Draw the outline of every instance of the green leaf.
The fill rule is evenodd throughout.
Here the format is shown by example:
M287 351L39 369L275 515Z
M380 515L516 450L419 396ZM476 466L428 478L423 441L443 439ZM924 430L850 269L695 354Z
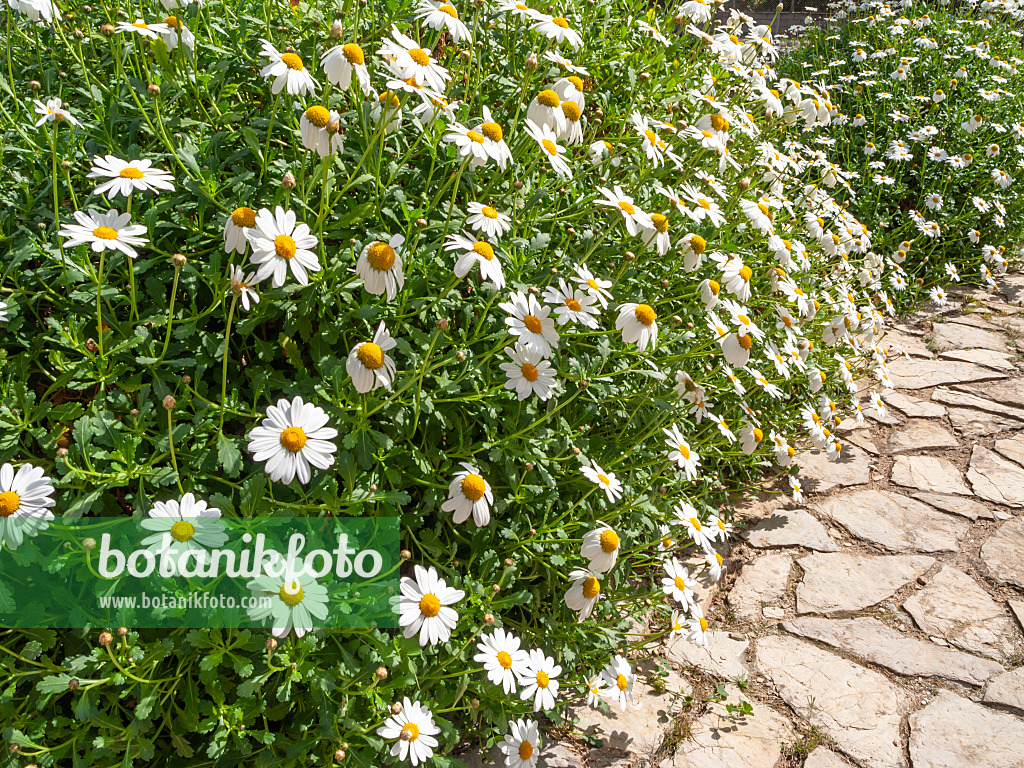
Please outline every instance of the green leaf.
M236 477L241 469L242 465L242 458L241 453L233 441L228 438L222 432L218 434L217 443L218 457L224 469L229 477Z

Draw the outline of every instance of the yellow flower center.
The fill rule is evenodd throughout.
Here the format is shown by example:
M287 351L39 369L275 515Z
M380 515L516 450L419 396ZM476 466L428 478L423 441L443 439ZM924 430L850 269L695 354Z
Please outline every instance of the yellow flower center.
M292 237L283 233L275 237L274 244L275 250L278 256L285 259L292 259L298 250Z
M279 439L282 446L289 451L293 453L300 451L305 445L307 441L307 436L303 429L291 425L282 431Z
M762 203L758 203L757 206L764 216L768 218L771 222L773 219L773 215L768 207Z
M661 214L652 214L651 218L655 228L657 231L663 233L668 231L668 221L667 217Z
M610 485L610 479L606 475L602 474L598 474L597 476L600 483L604 485Z
M625 691L628 687L628 680L624 674L618 674L616 680L616 684L620 691Z
M573 312L580 312L582 308L580 303L573 298L567 298L565 301L565 306Z
M407 722L403 727L400 736L401 740L409 742L414 741L419 737L420 733L417 725L411 722Z
M503 130L500 125L494 122L485 122L481 124L480 129L484 136L494 142L501 142L503 139Z
M98 238L105 240L113 240L118 238L118 231L108 226L101 226L93 229L93 235Z
M398 109L400 106L400 102L397 96L392 91L385 91L380 94L379 99L379 103L384 104L388 104L391 109Z
M536 381L539 377L539 373L536 367L529 363L524 363L521 367L521 374L527 381L532 382Z
M714 138L714 134L711 132L706 130L702 130L701 133L704 137L709 139Z
M169 27L174 28L178 28L180 25L180 23L176 16L170 15L164 19L164 23Z
M678 590L686 592L687 587L685 580L681 577L678 576L674 578L674 585Z
M479 474L471 473L464 476L461 483L461 490L463 495L469 500L474 502L480 499L485 495L486 489L486 484L483 478Z
M543 329L542 323L536 316L529 314L523 318L523 323L530 332L534 334L541 334Z
M536 674L536 680L539 687L546 689L550 683L550 679L547 673L543 671L538 671Z
M730 126L728 120L719 114L713 114L710 118L710 122L713 129L718 132L727 132Z
M561 103L561 107L565 117L574 123L579 121L581 117L581 111L579 106L575 101L567 100L563 100Z
M441 12L446 14L455 19L459 18L457 11L454 7L449 4L444 4L439 6L437 10Z
M473 251L488 261L493 260L495 256L493 247L484 241L476 241L473 246Z
M144 174L136 168L129 166L119 172L119 176L122 178L135 179L140 179L144 177Z
M692 517L690 520L691 524L695 527L697 531L700 531L702 527L698 518Z
M255 226L255 221L256 215L255 211L248 207L242 206L234 210L231 215L232 222L237 226L245 228L250 228Z
M755 427L753 430L753 434L756 442L760 443L763 438L763 431Z
M644 130L643 133L649 143L656 146L658 143L657 135L653 131L649 130Z
M697 201L701 208L705 210L710 210L711 206L710 202L703 198L699 198Z
M330 113L326 108L320 105L315 105L306 110L305 116L308 121L319 128L324 128L330 120Z
M745 282L749 282L752 276L752 269L748 266L745 265L738 270L739 275Z
M428 593L422 597L419 603L419 608L422 614L427 617L432 617L437 616L440 610L441 606L439 599L433 593Z
M599 291L600 287L596 281L588 278L586 282L587 282L588 287L595 291Z
M585 579L582 586L583 595L586 599L591 600L597 597L600 593L600 582L596 577L590 576Z
M384 364L384 353L380 346L371 342L362 343L357 352L357 358L364 367L370 370L377 370Z
M498 214L497 210L492 207L488 206L483 206L481 209L481 214L487 218L494 220L498 218Z
M523 741L519 748L519 755L522 761L530 760L534 751L533 747L529 741Z
M304 63L300 56L294 53L289 53L281 54L281 61L287 65L289 69L300 71L304 71Z
M635 213L635 207L631 204L624 201L618 202L618 206L621 210L627 214L632 215Z
M575 75L571 75L566 78L578 91L583 91L583 83L582 79Z
M506 670L512 668L512 658L510 654L505 651L499 651L496 656L498 662L500 666Z
M552 20L553 23L561 28L565 29L569 29L569 24L567 20L563 17L554 17Z
M688 447L684 445L680 444L678 447L678 451L683 458L687 460L690 458L690 451Z
M148 25L146 23L142 22L134 22L133 21L132 26L139 29L148 29Z
M646 326L650 326L654 324L655 320L655 314L653 308L646 304L640 304L635 307L634 314L638 322Z
M430 59L429 54L422 49L414 48L409 50L409 55L413 62L422 67L428 66Z
M179 542L186 542L192 539L195 533L195 529L192 523L185 521L178 521L172 525L170 532L172 537Z
M20 504L20 498L19 494L13 491L7 491L0 494L0 518L4 518L9 517L19 510Z
M543 139L541 143L543 147L550 155L555 156L558 154L557 147L555 143L548 139Z
M293 607L302 602L304 595L303 589L298 582L293 581L289 584L282 585L279 591L279 597L288 607Z
M546 107L555 108L560 105L560 97L552 90L546 89L538 92L537 99L538 103Z
M379 271L386 271L392 268L396 260L396 255L394 250L385 242L378 241L370 245L367 254L367 261L372 268Z
M697 255L701 255L706 248L706 240L698 235L693 235L690 241L690 249Z
M737 334L737 339L740 347L746 351L750 350L752 346L752 338L748 335L743 335Z
M702 617L698 620L702 631L707 631L708 627L709 627L709 623L706 618Z
M363 51L359 45L352 43L350 43L343 46L342 51L343 55L350 64L357 65L363 64L365 60L365 56Z
M483 135L472 130L468 130L466 135L472 142L483 144L485 140Z
M617 550L619 546L620 540L617 534L612 529L607 529L600 534L600 542L602 551L609 554Z

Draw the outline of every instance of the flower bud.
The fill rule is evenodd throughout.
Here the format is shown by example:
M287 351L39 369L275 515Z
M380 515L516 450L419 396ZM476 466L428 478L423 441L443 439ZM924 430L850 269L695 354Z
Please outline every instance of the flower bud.
M751 179L748 177L743 177L739 182L739 186L742 191L746 191L750 188L751 184Z
M331 37L335 39L339 39L343 36L344 30L343 24L339 19L335 19L331 26L329 33Z
M266 650L271 651L275 650L278 646L278 642L276 638L272 637L268 637L265 643Z
M125 637L128 633L128 629L124 627L119 627L117 631L118 636L121 637Z
M465 361L466 357L466 355L464 351L463 350L459 350L456 355L457 359L461 362Z
M287 190L291 190L295 188L297 183L294 175L291 171L287 171L282 178L281 185Z
M404 561L410 560L412 556L410 550L403 549L400 553L400 558Z
M420 217L416 221L417 226L422 228L423 227L427 226L428 221L424 218Z
M79 688L80 683L78 679L73 678L68 681L68 689L73 691Z
M97 545L96 538L88 537L82 540L82 548L88 551L94 550Z
M72 33L74 38L80 40L84 38L84 33L80 28L74 28Z
M399 715L403 710L402 704L397 702L396 702L391 706L390 710L393 715Z
M95 341L92 337L91 337L86 340L86 347L87 351L94 353L98 350L98 346Z
M490 613L486 613L483 618L483 623L488 626L493 625L495 620L494 616Z
M441 317L436 322L436 329L443 331L449 329L449 322L447 318Z
M538 62L537 56L534 52L527 60L525 64L525 68L529 71L537 70Z
M32 91L37 91L41 89L41 83L37 80L31 80L29 84Z
M574 446L573 449L573 454L578 456L581 452L579 448Z
M383 680L388 677L388 672L387 667L381 666L377 668L375 674L378 679Z
M534 468L534 464L531 462L526 462L524 466L525 470L528 471L532 471Z
M187 262L187 258L182 254L176 253L173 254L171 259L173 265L176 270L179 270L185 266Z
M476 698L473 698L470 703L472 709L477 709L480 707L480 700Z
M100 29L101 34L106 37L111 37L115 34L116 30L112 24L106 23L101 26Z
M108 646L113 640L113 635L109 632L105 631L100 634L98 639L99 645L104 646Z
M176 399L172 395L168 394L163 398L162 403L165 409L169 410L173 410L176 406Z
M508 568L512 568L514 564L512 559L507 557L504 561L504 565Z
M150 95L155 96L159 95L161 91L160 86L154 83L148 84L147 90Z
M343 749L337 749L334 754L334 758L335 762L341 762L344 758L346 753Z
M683 322L681 317L677 315L673 315L670 319L671 324L676 327L679 327Z

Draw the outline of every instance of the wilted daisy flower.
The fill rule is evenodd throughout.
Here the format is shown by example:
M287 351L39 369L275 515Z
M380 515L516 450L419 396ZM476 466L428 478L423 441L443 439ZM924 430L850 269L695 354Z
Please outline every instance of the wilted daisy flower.
M610 702L612 706L618 705L621 711L625 711L628 703L636 705L633 695L633 687L637 677L632 671L627 660L617 653L607 664L600 675L604 687L602 693Z
M255 219L254 226L245 230L245 235L252 249L251 262L258 265L257 277L260 281L272 276L272 286L276 288L283 286L289 269L300 285L308 285L308 271L318 272L321 268L317 255L312 250L319 242L305 223L296 223L296 213L277 206L273 214L266 208L260 209Z
M229 253L233 251L244 255L247 245L246 230L255 226L256 218L256 212L248 207L242 206L233 210L226 220L224 231L225 251Z
M458 12L453 5L444 0L437 2L430 0L420 0L416 10L414 16L419 19L428 27L435 30L446 29L455 43L470 38L470 33L467 27L459 18Z
M685 619L685 612L681 611L673 608L669 624L670 633L669 638L673 638L682 633L685 627L684 625Z
M469 233L448 235L444 248L449 252L461 252L454 268L454 274L460 279L465 277L472 269L474 265L479 265L481 280L493 282L498 289L505 287L505 280L500 261L493 246L485 241L475 238Z
M197 500L192 493L185 493L180 501L173 499L155 502L149 512L149 516L140 521L141 527L155 534L142 539L141 543L155 551L162 551L165 537L169 537L170 553L176 555L185 552L219 547L227 541L224 525L219 520L221 514L219 509L208 506L206 500Z
M453 522L462 523L472 514L475 524L479 527L485 527L490 521L490 507L493 503L493 493L489 484L481 475L479 470L471 464L461 461L462 471L456 473L448 488L448 497L441 507L442 511L453 513Z
M410 702L409 697L404 697L400 706L396 704L392 709L392 714L376 732L378 736L388 740L397 739L390 751L391 756L403 761L407 759L414 766L427 761L433 756L433 749L439 745L435 736L441 731L434 723L431 711L418 701Z
M167 25L161 22L153 23L148 24L140 19L133 22L118 22L115 29L119 32L131 32L139 35L145 38L154 40L170 31Z
M300 132L303 145L308 149L316 152L321 157L326 157L334 152L341 152L343 148L343 138L338 130L340 126L338 113L319 105L314 105L305 110L300 119Z
M616 329L622 332L623 341L627 343L636 343L639 352L644 352L648 345L654 350L657 339L657 326L655 314L653 308L646 304L626 303L619 306L619 312L616 322Z
M374 94L369 75L365 62L365 55L361 47L353 42L328 49L321 56L321 65L329 82L337 86L341 89L347 91L351 84L351 77L354 72L365 95L370 96Z
M443 93L450 75L446 69L435 62L429 50L421 48L417 42L402 33L393 24L391 32L392 38L384 40L378 52L384 59L386 65L402 80L413 79L417 84L427 86L439 93Z
M506 347L504 351L512 359L511 363L501 363L499 367L505 372L507 379L503 388L515 391L519 400L524 400L534 393L540 400L545 401L550 398L557 382L554 370L550 362L545 359L539 351L517 342L514 348Z
M387 242L375 241L364 247L359 257L356 268L357 273L362 280L366 291L373 295L387 294L387 301L393 301L404 285L404 278L402 260L399 250L406 240L403 234L395 234Z
M557 135L547 126L539 126L527 119L526 126L526 131L538 144L555 172L567 178L572 178L572 172L566 160L562 156L566 150L561 146L557 144Z
M679 468L683 470L688 480L696 480L697 469L700 464L700 455L691 448L680 432L678 425L674 425L669 429L663 429L663 433L667 436L666 443L670 449L668 457L670 461L675 461Z
M558 286L552 285L547 287L543 296L544 301L554 306L554 311L559 325L563 325L568 322L578 322L592 329L597 329L599 311L594 305L597 300L593 295L579 288L571 288L564 278L560 278Z
M111 198L120 195L127 197L135 190L158 192L162 190L173 191L174 187L172 174L154 167L149 159L125 161L111 155L103 157L96 155L87 178L107 178L111 180L101 184L94 189L93 194L99 195L104 194Z
M397 343L388 331L383 320L379 325L371 342L360 342L350 351L346 364L346 369L359 393L364 394L380 387L391 390L396 368L394 360L386 353L396 347Z
M50 510L56 503L52 496L54 489L42 468L23 463L16 473L11 463L5 463L0 469L0 546L14 550L28 537L33 537L46 528L54 516Z
M578 613L578 621L582 622L589 618L601 596L600 583L596 572L586 569L575 569L568 575L572 583L564 596L564 601L569 608Z
M613 502L622 496L622 486L621 482L617 480L615 473L606 472L598 465L594 462L592 467L582 466L581 471L587 479L601 487L605 492L609 502Z
M582 264L575 267L576 275L571 279L580 285L593 297L600 303L603 309L607 309L608 305L608 300L612 298L612 294L609 290L613 284L612 281L600 279L591 273L586 264Z
M63 107L62 101L58 96L47 100L45 103L34 99L35 113L41 116L36 122L34 126L38 127L46 123L67 121L72 125L76 126L80 125L79 121L73 117L69 111Z
M268 407L266 419L250 432L247 450L253 453L253 460L266 463L264 470L273 482L291 483L296 477L305 485L311 478L310 466L324 470L332 466L337 446L330 441L337 437L337 430L329 426L327 414L320 408L310 403L305 403L300 396L295 396L291 402L286 399L279 399L277 404Z
M260 55L268 59L269 63L261 70L260 75L265 79L274 78L272 93L276 95L285 89L291 96L302 95L312 95L319 86L305 67L302 58L297 54L293 52L280 53L273 44L262 38L262 49Z
M89 212L75 211L74 216L78 224L67 225L57 233L69 240L63 245L67 248L88 243L92 251L98 253L105 250L119 250L133 259L138 257L138 253L133 246L142 246L149 240L140 236L148 231L146 226L128 224L131 217L130 213L121 214L115 209L102 213L95 209L89 209Z
M551 308L540 304L532 293L526 295L519 291L511 293L511 301L500 303L499 307L511 316L504 319L510 333L517 337L521 344L547 358L551 356L553 348L558 348L559 335L550 316Z
M247 586L255 599L248 611L249 617L255 621L271 620L272 634L277 637L286 637L293 629L297 637L302 637L309 631L316 628L314 619L321 621L327 618L329 597L326 587L318 583L314 577L307 573L299 575L288 574L287 570L279 576L262 575L248 582Z
M481 635L481 641L476 646L480 652L474 656L474 660L483 664L489 680L496 685L501 685L506 695L516 692L516 677L522 673L524 664L529 658L528 654L520 648L521 642L517 636L501 628L497 628L489 635Z
M248 311L250 308L250 303L255 304L260 302L259 296L253 288L258 282L255 271L245 274L242 268L237 265L232 265L229 272L230 291L239 297L244 310Z
M543 14L538 14L533 29L557 43L567 42L569 46L575 50L581 48L583 41L579 33L572 29L565 17L554 17Z
M663 589L666 595L686 607L694 603L694 590L696 583L690 576L688 569L681 564L675 557L665 561L663 565L667 575L662 581Z
M535 722L521 719L517 721L510 721L509 726L510 731L499 746L505 756L505 765L509 768L535 768L539 758L541 749L538 726Z
M448 606L458 603L465 595L464 591L448 587L445 581L439 577L434 567L424 568L417 564L414 568L414 578L406 577L401 578L400 626L404 627L404 637L410 638L419 633L419 644L423 646L447 642L458 621L458 613Z
M481 231L487 236L496 240L505 234L511 227L511 218L507 215L488 205L477 202L470 202L467 207L467 217L466 222L469 227L475 231Z
M599 522L600 527L587 532L583 537L581 549L581 556L589 559L588 569L598 573L607 573L613 568L616 562L620 547L620 540L618 534L609 526Z
M553 658L545 655L541 649L532 649L529 653L519 677L519 683L525 687L521 693L521 700L525 701L534 698L534 711L548 710L554 708L559 686L557 679L562 670L560 666L555 664Z

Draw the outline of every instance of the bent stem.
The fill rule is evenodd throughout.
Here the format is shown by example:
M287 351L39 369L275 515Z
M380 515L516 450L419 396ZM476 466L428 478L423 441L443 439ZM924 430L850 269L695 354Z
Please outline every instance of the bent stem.
M226 324L222 366L221 406L220 415L219 432L223 434L224 415L226 410L226 404L227 372L229 357L229 340L233 315L238 300L238 296L234 294L229 310Z
M168 407L167 412L168 433L169 441L169 453L172 464L175 471L175 480L181 494L185 494L181 483L174 445L173 436L173 409Z
M173 315L175 304L177 290L181 268L176 266L173 279L171 296L169 306L166 330L165 339L161 353L158 360L158 364L162 362L167 352L173 323Z

